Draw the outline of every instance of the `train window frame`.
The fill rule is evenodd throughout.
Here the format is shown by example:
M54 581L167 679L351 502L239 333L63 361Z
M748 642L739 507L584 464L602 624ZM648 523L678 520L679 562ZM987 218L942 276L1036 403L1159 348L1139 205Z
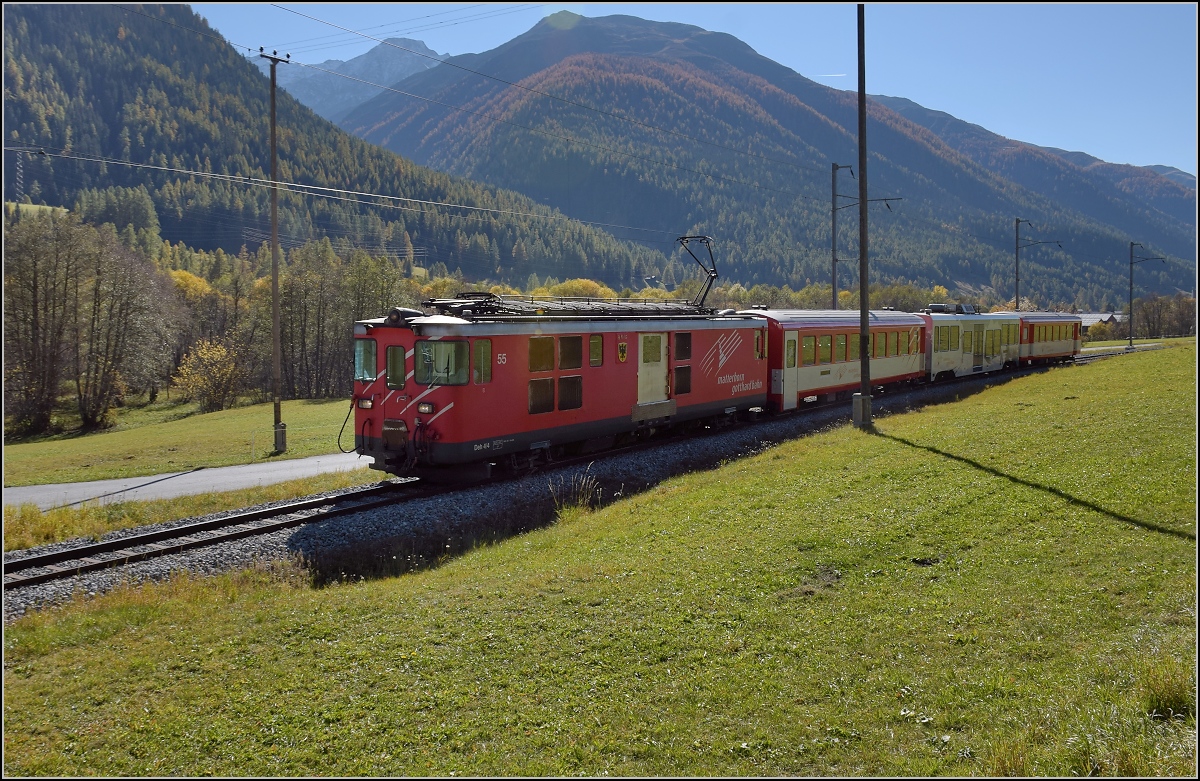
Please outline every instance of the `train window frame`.
M583 337L580 335L560 336L558 342L558 370L571 370L583 368Z
M685 395L691 393L691 365L681 365L674 367L673 388L673 395Z
M821 335L817 337L817 358L818 364L824 365L832 363L832 335Z
M583 407L583 375L567 375L558 377L558 403L557 408L561 411L577 409Z
M492 339L476 339L472 346L472 379L474 384L479 385L491 383L492 377Z
M538 372L553 371L555 353L554 338L550 336L531 336L529 340L529 372Z
M377 354L377 343L375 339L356 339L354 357L354 377L355 381L374 382L378 377Z
M414 382L421 385L434 386L457 386L469 384L470 346L467 340L417 340L414 350ZM454 373L443 377L438 377L437 365L445 358L447 367L452 356L454 360ZM428 370L426 366L433 366L432 371Z
M590 335L589 344L589 365L592 367L599 367L603 365L603 357L604 353L603 346L603 336L598 334Z
M692 332L675 332L674 339L675 352L674 359L680 361L690 360L692 356Z
M393 390L404 389L406 377L406 352L403 345L388 345L385 350L385 367L386 385L388 389ZM392 361L398 356L398 371Z
M800 362L802 366L810 366L815 365L816 355L816 340L815 336L801 336L800 349Z
M543 378L533 378L528 381L528 411L530 415L554 412L554 377L545 377Z

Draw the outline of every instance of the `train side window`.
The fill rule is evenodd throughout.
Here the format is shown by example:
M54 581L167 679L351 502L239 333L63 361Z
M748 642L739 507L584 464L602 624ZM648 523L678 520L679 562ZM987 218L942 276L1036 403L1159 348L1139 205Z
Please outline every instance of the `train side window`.
M529 414L539 414L554 411L554 390L552 378L530 380L528 386L528 404Z
M787 339L785 346L785 368L795 368L797 359L797 344L795 339Z
M674 395L687 394L691 392L691 366L677 366L674 370Z
M880 333L875 334L875 339L874 358L881 358L885 357L887 344L886 334Z
M848 348L848 360L852 361L856 361L860 360L861 334L852 334L849 339Z
M765 338L765 332L761 330L755 330L755 357L760 360L767 358L767 342Z
M582 336L564 336L559 338L559 369L577 369L582 367Z
M592 335L589 340L590 360L590 366L595 367L603 366L603 339L602 335Z
M565 376L558 379L558 392L559 396L558 409L563 410L577 409L582 407L582 376Z
M909 334L905 331L900 331L898 334L898 355L908 355L908 340Z
M949 350L949 326L942 326L937 328L937 348L939 352L944 352Z
M488 339L477 339L473 345L473 362L472 375L474 384L483 384L490 383L492 378L492 341Z
M845 334L839 334L834 336L834 347L833 362L843 362L847 360L846 343L847 338Z
M359 381L372 382L377 378L377 342L373 339L355 339L355 368L354 379Z
M831 335L818 336L818 362L821 364L829 364L831 361L832 339Z
M950 329L950 338L949 349L956 352L959 348L960 330L960 326L952 326Z
M894 331L887 332L887 355L894 358L898 353L898 333Z
M675 360L681 361L686 360L690 360L692 352L692 334L689 332L675 334Z
M554 369L554 337L531 337L529 343L529 369L531 372L550 371Z
M405 385L406 372L405 349L402 345L386 347L386 384L389 389L403 389Z
M969 330L965 330L962 336L962 353L972 353L973 332Z
M802 365L807 366L814 365L815 361L815 337L811 336L804 336L802 339L802 346L801 351Z

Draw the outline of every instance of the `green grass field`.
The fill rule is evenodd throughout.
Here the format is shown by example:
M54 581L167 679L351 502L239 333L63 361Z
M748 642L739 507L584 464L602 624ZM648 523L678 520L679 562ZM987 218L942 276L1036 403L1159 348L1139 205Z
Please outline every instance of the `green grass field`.
M337 436L349 409L348 400L283 401L282 418L287 427L287 453L274 457L273 405L269 403L246 406L203 415L195 414L195 405L160 404L123 413L115 430L82 436L61 435L36 441L4 445L4 486L17 486L110 479L182 471L201 466L223 466L255 462L271 458L296 458L338 452ZM352 422L343 438L344 447L353 447Z
M1196 351L1193 343L1040 373L940 406L879 419L874 433L843 427L794 441L707 472L677 478L599 510L568 509L549 527L486 546L417 573L313 589L304 574L286 566L119 591L21 619L5 629L4 770L7 775L689 775L1194 776L1196 769Z

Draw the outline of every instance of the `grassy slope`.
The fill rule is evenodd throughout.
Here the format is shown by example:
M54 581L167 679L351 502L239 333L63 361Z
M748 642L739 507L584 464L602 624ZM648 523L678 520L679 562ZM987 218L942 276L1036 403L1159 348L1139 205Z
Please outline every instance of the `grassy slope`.
M784 445L716 471L680 478L594 513L569 512L557 525L482 549L420 574L314 590L259 572L134 589L21 620L5 631L5 773L10 774L489 775L601 774L724 775L1069 775L1075 773L1189 775L1195 772L1196 543L1195 538L1195 343L1032 376L950 404L879 420L877 435L844 427ZM1150 718L1169 709L1188 714L1182 721Z
M120 424L115 431L4 446L4 486L15 486L121 478L187 470L199 466L223 466L267 459L274 449L272 404L267 403L129 427ZM337 435L348 410L347 400L283 401L282 418L287 427L287 452L283 458L296 458L337 452ZM352 423L342 439L347 448L353 446ZM146 419L150 415L143 413L132 417Z

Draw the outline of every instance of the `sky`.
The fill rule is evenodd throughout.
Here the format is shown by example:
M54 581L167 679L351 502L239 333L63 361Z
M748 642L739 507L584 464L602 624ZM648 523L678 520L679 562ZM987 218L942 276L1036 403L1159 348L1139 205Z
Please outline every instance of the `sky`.
M1170 166L1197 174L1197 5L1190 3L1004 4L920 4L886 3L865 6L866 92L901 97L1018 141L1086 153L1112 163ZM309 64L358 57L389 36L420 40L439 54L456 55L490 50L527 31L545 16L565 9L590 18L622 13L654 21L680 22L733 35L761 54L817 82L839 89L858 90L857 13L855 4L771 3L279 3L196 3L191 6L233 44L255 52L261 46Z

